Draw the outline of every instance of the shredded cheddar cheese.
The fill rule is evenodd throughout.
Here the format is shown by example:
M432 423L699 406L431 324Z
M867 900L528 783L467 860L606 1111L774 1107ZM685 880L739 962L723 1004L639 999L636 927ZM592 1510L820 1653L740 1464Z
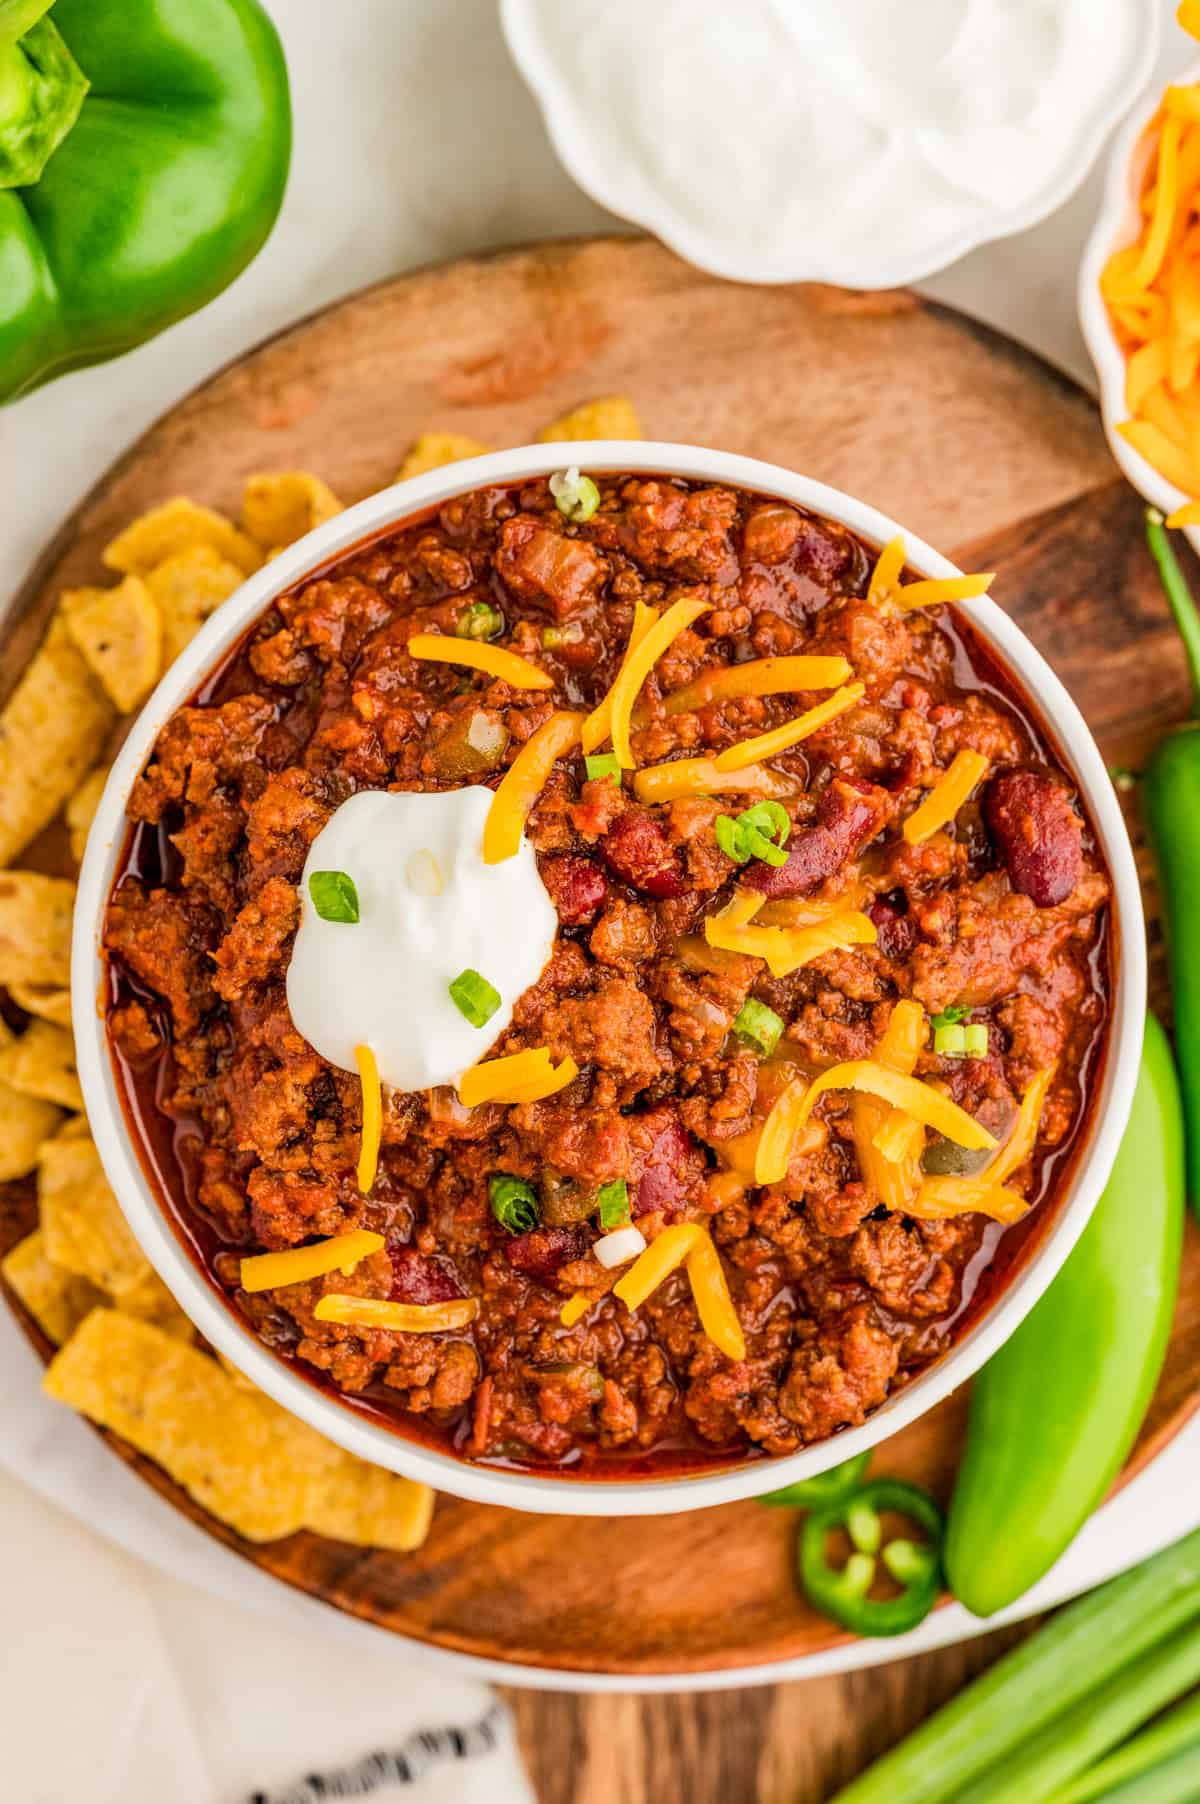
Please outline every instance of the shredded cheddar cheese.
M904 538L898 535L891 540L880 553L871 576L867 601L876 605L893 597L896 590L906 562L906 548Z
M578 1075L578 1068L572 1057L566 1056L557 1067L552 1067L549 1049L542 1047L503 1056L474 1066L464 1073L458 1084L458 1094L463 1104L470 1108L489 1102L516 1104L540 1100L561 1090Z
M1024 1094L1011 1134L981 1175L992 1185L1003 1185L1032 1154L1047 1094L1054 1075L1054 1067L1048 1067L1037 1073Z
M904 1164L919 1157L924 1148L925 1131L921 1124L893 1107L884 1122L874 1134L872 1144L884 1159L895 1165Z
M955 757L948 770L942 774L933 788L903 824L903 836L910 845L920 844L955 818L959 810L986 773L989 763L987 758L972 750L962 750Z
M995 572L964 575L950 578L920 579L904 585L896 592L895 599L902 610L907 611L918 608L974 598L987 593L995 578Z
M358 1188L364 1195L369 1194L375 1182L382 1131L382 1091L376 1059L371 1047L359 1044L355 1049L362 1094L362 1118L361 1143L357 1171Z
M924 1178L915 1196L904 1203L905 1213L922 1220L935 1220L966 1213L981 1213L1009 1225L1017 1221L1028 1211L1028 1203L1018 1192L981 1177L975 1179L938 1176Z
M667 1226L634 1262L613 1287L613 1293L631 1312L641 1306L673 1271L686 1264L690 1287L703 1330L724 1355L737 1361L745 1358L745 1340L717 1250L707 1230L698 1224L684 1223ZM571 1299L561 1314L565 1322L566 1311L576 1299Z
M1138 227L1131 241L1112 252L1100 276L1100 288L1116 337L1126 357L1125 402L1129 417L1116 426L1122 437L1166 479L1189 496L1200 494L1200 84L1168 86L1147 132ZM1186 4L1178 13L1184 28L1200 36L1200 8ZM1172 525L1195 525L1200 519L1178 508L1169 518Z
M614 682L607 694L584 722L581 739L582 748L585 754L592 754L611 737ZM635 605L634 617L622 661L623 668L659 617L658 611L639 600Z
M639 800L652 803L688 796L740 792L773 798L793 793L797 784L758 764L751 764L738 771L720 771L713 757L696 757L676 760L639 769L633 777L634 791Z
M856 1060L838 1064L823 1073L809 1085L795 1123L797 1129L802 1126L821 1095L840 1089L848 1089L877 1097L969 1150L993 1150L997 1144L994 1137L960 1107L927 1083L891 1069L877 1060Z
M833 950L844 950L860 945L876 943L877 931L868 916L857 911L836 913L826 920L799 927L747 925L732 918L727 910L706 919L704 927L706 941L711 947L763 959L774 977L783 977Z
M490 643L440 634L417 634L408 640L408 654L415 659L465 666L476 669L505 682L513 688L529 690L553 689L554 679L529 660L509 650Z
M342 1293L329 1293L318 1301L313 1312L317 1320L342 1325L414 1333L445 1332L465 1328L477 1317L480 1301L473 1297L428 1304L411 1304Z
M853 1135L863 1181L888 1209L900 1211L918 1188L924 1131L910 1116L876 1097L856 1094L852 1109ZM903 1075L911 1075L926 1039L925 1010L914 1000L905 998L896 1002L875 1052L877 1062ZM899 1158L890 1157L891 1151L899 1151Z
M631 744L632 711L642 686L655 664L676 638L697 619L710 610L710 603L696 599L680 599L672 604L649 628L639 642L626 657L611 690L611 738L614 753L622 767L632 769L635 764Z
M639 1307L673 1271L683 1264L699 1242L704 1230L697 1224L683 1223L667 1226L634 1262L613 1287L613 1293L631 1311Z
M730 1294L721 1261L710 1235L703 1231L701 1237L687 1257L686 1266L693 1297L704 1333L725 1356L735 1361L744 1360L746 1353L744 1334Z
M842 656L797 655L761 658L706 672L684 687L663 697L663 711L668 716L696 710L717 700L835 688L849 679L852 673L848 660Z
M801 1124L801 1112L805 1104L806 1085L796 1078L777 1097L764 1122L755 1154L755 1181L759 1186L780 1183L786 1178L793 1150Z
M736 771L780 754L853 708L866 691L863 682L854 682L839 689L832 695L789 723L730 747L718 754L714 764L719 772Z
M517 855L528 816L548 778L556 760L579 744L583 716L570 711L558 710L531 735L506 772L493 796L483 833L483 857L486 864L496 864Z
M306 1246L243 1258L240 1269L241 1290L254 1294L309 1280L338 1270L348 1277L360 1261L385 1246L384 1236L368 1230L353 1230Z
M585 1293L577 1292L564 1304L560 1312L560 1322L563 1327L570 1328L577 1324L587 1312L591 1304L591 1299Z

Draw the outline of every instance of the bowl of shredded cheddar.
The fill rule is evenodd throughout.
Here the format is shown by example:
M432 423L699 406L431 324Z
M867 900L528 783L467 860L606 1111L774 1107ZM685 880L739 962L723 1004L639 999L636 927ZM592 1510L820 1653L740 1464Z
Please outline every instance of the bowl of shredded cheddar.
M1188 528L1200 542L1200 63L1195 63L1131 117L1113 145L1103 204L1086 249L1080 271L1079 310L1083 333L1098 373L1104 425L1113 454L1129 481L1175 525ZM1178 13L1181 27L1200 38L1200 2L1185 0Z

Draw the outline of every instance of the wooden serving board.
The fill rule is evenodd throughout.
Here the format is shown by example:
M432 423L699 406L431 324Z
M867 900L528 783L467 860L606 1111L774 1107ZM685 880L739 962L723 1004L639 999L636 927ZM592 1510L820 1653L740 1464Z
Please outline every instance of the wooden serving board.
M235 512L245 477L255 471L307 466L352 501L390 481L409 442L423 429L453 429L499 447L532 439L543 424L582 399L621 391L635 400L648 437L722 447L791 466L867 498L970 567L999 569L997 595L1058 669L1113 761L1134 765L1186 704L1185 666L1141 540L1140 505L1111 464L1094 407L1082 392L1008 340L906 293L861 295L817 287L742 289L696 272L650 241L600 240L543 246L420 272L354 296L253 351L170 411L109 473L65 525L18 599L0 638L0 694L16 680L61 587L104 579L98 550L132 516L178 492ZM441 1647L554 1670L636 1675L728 1670L807 1655L842 1638L798 1598L792 1579L793 1517L750 1503L629 1525L524 1515L442 1499L427 1546L411 1557L365 1552L307 1534L253 1549L200 1511L163 1474L110 1437L112 1448L183 1512L263 1570L358 1617ZM1134 1459L1149 1460L1200 1400L1200 1236L1190 1229L1178 1317L1165 1372ZM886 1445L876 1464L947 1494L966 1415L961 1393ZM0 1253L29 1223L29 1199L11 1189L0 1222ZM1159 935L1152 929L1159 1003L1164 1003Z

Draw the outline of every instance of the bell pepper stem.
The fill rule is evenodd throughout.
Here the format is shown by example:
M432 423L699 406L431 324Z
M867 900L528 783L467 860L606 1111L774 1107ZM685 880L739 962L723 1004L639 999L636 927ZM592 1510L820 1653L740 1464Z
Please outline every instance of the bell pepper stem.
M1182 640L1187 660L1192 691L1190 714L1191 718L1200 718L1200 615L1170 540L1162 512L1149 506L1145 513L1145 527L1148 546L1157 568L1178 631Z

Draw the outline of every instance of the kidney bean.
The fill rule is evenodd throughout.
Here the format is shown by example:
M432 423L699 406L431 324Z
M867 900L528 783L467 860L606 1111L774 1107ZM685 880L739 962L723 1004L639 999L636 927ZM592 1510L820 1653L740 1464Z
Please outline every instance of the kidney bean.
M656 818L645 809L630 808L617 818L600 844L600 850L608 866L629 884L659 898L677 897L685 893L686 885L682 871L665 829Z
M1058 905L1072 893L1082 871L1082 823L1063 784L1041 772L1016 770L999 773L987 783L983 798L983 816L1014 890L1043 907Z
M794 834L786 865L775 867L762 862L752 863L742 881L774 900L808 893L837 872L860 848L877 834L886 818L889 803L885 792L870 784L858 785L845 778L835 777L821 796L816 825Z
M538 1228L506 1240L505 1249L510 1264L523 1275L545 1282L552 1281L562 1266L587 1254L591 1236L579 1228L552 1226Z
M388 1247L393 1270L392 1299L406 1303L427 1304L460 1298L464 1293L456 1278L443 1261L427 1256L408 1244Z
M606 899L608 887L604 874L591 859L573 854L562 854L545 858L540 864L540 874L563 924L571 927L594 919Z
M679 1206L703 1173L704 1163L702 1154L672 1106L663 1105L629 1119L630 1140L634 1177L630 1187L631 1213L636 1216L658 1211L670 1211Z
M866 911L877 930L877 947L881 954L888 959L905 959L917 940L915 923L907 911L907 899L901 890L876 898Z

